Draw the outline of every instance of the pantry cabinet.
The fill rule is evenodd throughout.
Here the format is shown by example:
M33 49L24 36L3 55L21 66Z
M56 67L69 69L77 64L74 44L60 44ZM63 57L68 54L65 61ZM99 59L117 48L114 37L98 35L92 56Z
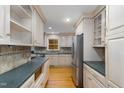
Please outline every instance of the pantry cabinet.
M124 45L123 47L124 43L124 37L122 38L115 39L109 40L108 39L107 46L107 56L108 54L107 63L107 67L108 79L112 82L121 87L124 87L124 81L123 83L124 79L124 73L123 75L124 67L123 69L124 63L123 64L124 56L123 58L124 52Z
M124 81L123 83L124 79L123 79L124 77L124 73L123 75L124 68L123 70L124 62L123 64L124 56L123 58L124 53L123 50L124 52L123 46L124 48L124 25L123 27L124 23L122 18L124 15L124 10L123 12L124 6L112 5L114 6L107 6L107 34L106 40L107 48L106 46L107 51L106 60L106 68L107 76L106 76L108 81L112 83L107 84L110 86L112 85L110 84L115 84L115 85L120 87L124 87Z
M104 9L105 10L101 10L103 11L99 13L94 19L94 47L104 47L105 45L105 40L106 26L106 10Z
M44 37L44 24L40 16L36 10L34 8L33 16L34 14L33 25L33 31L34 31L33 35L34 39L33 37L33 42L34 46L44 46L44 41L43 43L44 39L43 41Z
M109 17L109 21L110 31L119 27L120 27L124 26L124 17L123 19L124 15L124 10L123 12L124 8L124 5L112 5L108 6L109 11L108 9L109 15L108 19Z

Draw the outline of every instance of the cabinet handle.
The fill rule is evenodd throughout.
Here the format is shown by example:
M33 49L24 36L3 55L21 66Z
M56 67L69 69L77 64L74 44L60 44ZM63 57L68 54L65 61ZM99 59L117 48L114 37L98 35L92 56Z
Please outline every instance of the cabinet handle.
M92 79L88 77L89 80L93 80Z
M10 33L7 33L9 34L5 34L8 36L10 36Z

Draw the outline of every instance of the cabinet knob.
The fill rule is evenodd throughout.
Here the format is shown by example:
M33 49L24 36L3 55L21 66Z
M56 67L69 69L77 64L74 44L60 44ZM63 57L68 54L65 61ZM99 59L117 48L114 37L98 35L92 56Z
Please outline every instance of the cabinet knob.
M9 34L5 34L8 36L10 36L10 33L7 33Z

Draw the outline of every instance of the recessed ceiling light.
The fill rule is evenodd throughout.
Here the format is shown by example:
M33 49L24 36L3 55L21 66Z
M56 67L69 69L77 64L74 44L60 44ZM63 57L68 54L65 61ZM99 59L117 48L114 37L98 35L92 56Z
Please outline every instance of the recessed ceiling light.
M51 34L54 34L54 32L51 32Z
M70 22L70 18L66 18L65 22L66 20L66 22Z
M52 28L53 27L49 27L47 28L51 30Z

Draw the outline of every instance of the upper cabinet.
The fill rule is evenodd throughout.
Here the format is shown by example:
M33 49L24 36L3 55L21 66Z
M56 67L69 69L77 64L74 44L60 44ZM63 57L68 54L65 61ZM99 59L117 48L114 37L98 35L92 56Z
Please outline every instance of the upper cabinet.
M109 25L110 31L119 27L120 27L124 26L124 17L123 19L124 15L124 6L122 5L112 5L114 6L110 5L112 6L108 6L108 10L109 14L108 13L109 17L108 15Z
M77 26L75 34L78 35L82 34L83 32L83 22L82 20L78 26Z
M13 45L29 45L29 47L32 43L32 10L31 6L27 5L11 5L10 8L10 43Z
M38 12L34 9L34 13L33 11L34 15L33 24L33 32L34 30L33 37L34 35L33 42L34 46L44 46L44 24Z
M0 35L0 44L3 45L10 45L27 46L38 46L42 47L44 44L44 39L43 41L44 35L44 24L42 20L42 18L41 16L42 14L39 7L38 9L33 6L27 5L2 5L4 6L0 6L1 15L0 16L0 30L1 28ZM37 5L36 7L38 7Z
M72 47L72 37L74 36L60 36L60 47Z
M9 43L10 37L10 33L8 23L9 25L9 17L8 19L9 13L9 6L0 5L0 13L1 11L0 18L0 44L9 44L10 42Z
M104 47L105 45L105 39L106 25L106 10L104 9L105 10L101 10L103 11L99 13L94 19L94 47Z

